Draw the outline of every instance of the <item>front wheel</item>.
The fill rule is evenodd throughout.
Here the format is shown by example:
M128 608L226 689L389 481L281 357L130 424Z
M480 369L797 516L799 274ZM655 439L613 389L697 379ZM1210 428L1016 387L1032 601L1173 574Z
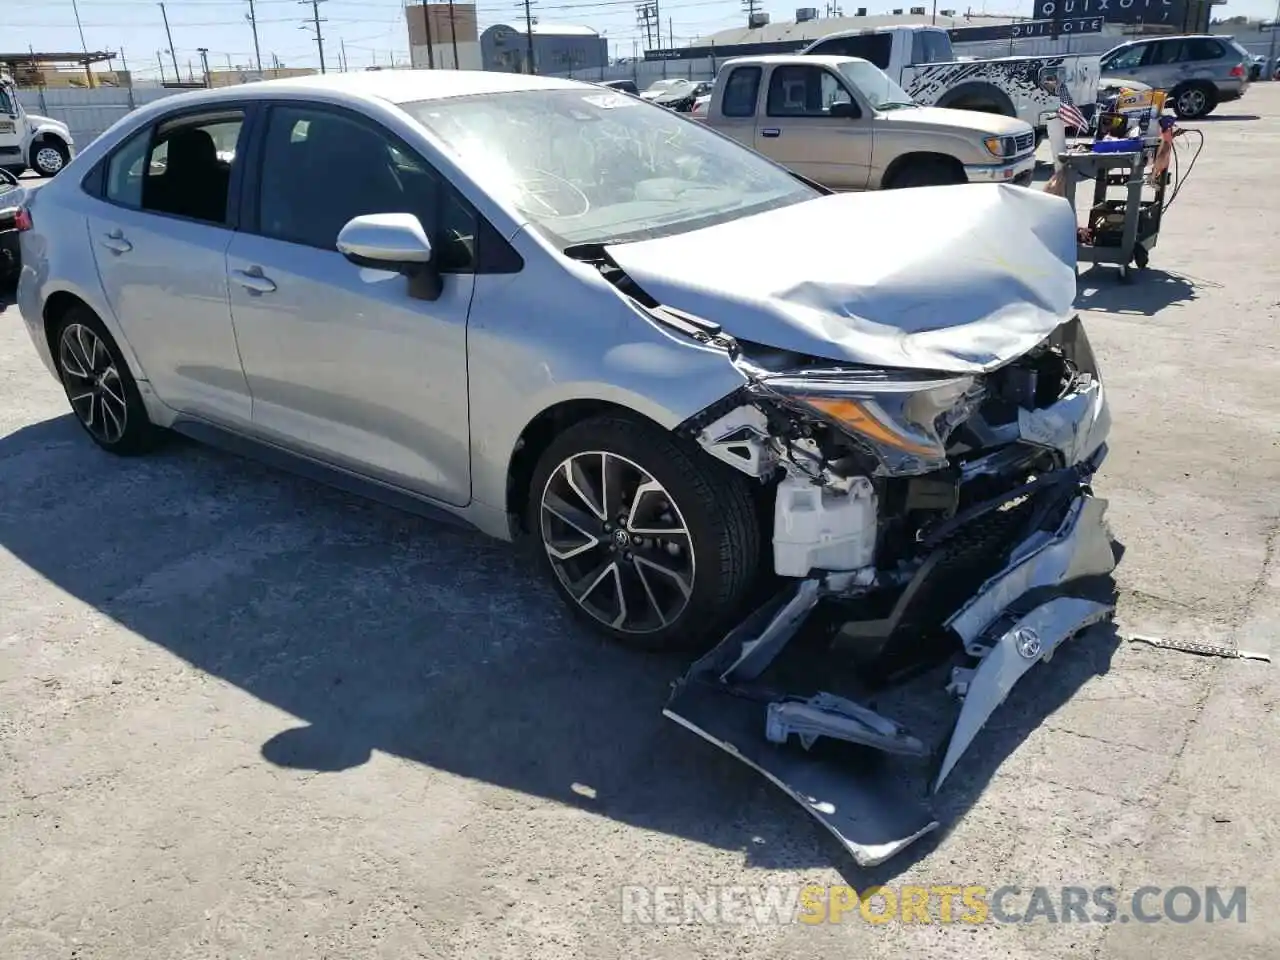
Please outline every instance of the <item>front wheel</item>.
M31 166L41 177L52 177L62 170L70 160L69 148L59 140L47 138L34 145L31 151Z
M1172 97L1175 113L1179 119L1196 119L1207 115L1217 104L1216 90L1207 84L1199 83L1194 83L1175 90Z
M620 415L607 415L575 424L555 439L541 457L532 480L528 510L529 528L540 537L543 559L558 592L574 612L600 632L625 645L652 650L704 646L719 639L734 623L761 566L761 532L746 478L656 426Z

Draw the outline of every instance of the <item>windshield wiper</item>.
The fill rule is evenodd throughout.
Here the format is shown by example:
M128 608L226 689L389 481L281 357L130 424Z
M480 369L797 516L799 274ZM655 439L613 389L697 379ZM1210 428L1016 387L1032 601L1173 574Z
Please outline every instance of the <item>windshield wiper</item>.
M909 101L886 101L878 105L878 109L885 110L900 108L910 108L920 106L917 103Z

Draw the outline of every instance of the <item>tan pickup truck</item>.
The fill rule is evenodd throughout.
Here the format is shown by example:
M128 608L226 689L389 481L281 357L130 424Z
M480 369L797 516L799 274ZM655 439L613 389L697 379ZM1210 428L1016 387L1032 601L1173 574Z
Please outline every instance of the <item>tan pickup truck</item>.
M775 55L729 59L720 69L704 113L699 111L696 118L808 179L835 190L861 190L975 182L1030 183L1034 169L1036 137L1033 128L1023 120L992 114L917 105L891 78L867 60L849 57L808 55Z

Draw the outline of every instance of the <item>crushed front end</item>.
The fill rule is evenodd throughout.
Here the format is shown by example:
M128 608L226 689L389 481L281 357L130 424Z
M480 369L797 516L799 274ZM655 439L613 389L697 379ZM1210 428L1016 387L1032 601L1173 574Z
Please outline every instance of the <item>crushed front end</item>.
M1110 423L1104 388L1080 319L1063 324L1033 350L986 373L958 375L848 366L741 343L737 361L749 385L682 427L711 454L758 479L773 501L773 565L782 589L693 666L674 691L665 714L756 768L824 823L862 865L878 864L937 826L925 797L937 790L992 713L1031 665L1049 659L1061 643L1112 613L1110 581L1116 558L1104 519L1106 503L1093 495L1090 481L1104 459ZM915 729L935 725L936 717L886 717L869 705L889 691L950 660L946 688L961 704L949 735L936 744ZM911 787L913 770L926 789Z

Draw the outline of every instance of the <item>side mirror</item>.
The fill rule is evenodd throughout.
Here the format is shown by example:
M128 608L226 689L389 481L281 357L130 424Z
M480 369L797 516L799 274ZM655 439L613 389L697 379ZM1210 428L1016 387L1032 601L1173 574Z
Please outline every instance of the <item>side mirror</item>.
M407 213L357 215L340 230L336 244L338 251L351 262L359 266L398 272L408 277L410 282L410 295L417 299L437 300L442 292L442 278L434 263L431 243L417 217Z
M833 118L856 119L860 118L861 112L857 105L850 101L836 101L831 104L829 114Z

